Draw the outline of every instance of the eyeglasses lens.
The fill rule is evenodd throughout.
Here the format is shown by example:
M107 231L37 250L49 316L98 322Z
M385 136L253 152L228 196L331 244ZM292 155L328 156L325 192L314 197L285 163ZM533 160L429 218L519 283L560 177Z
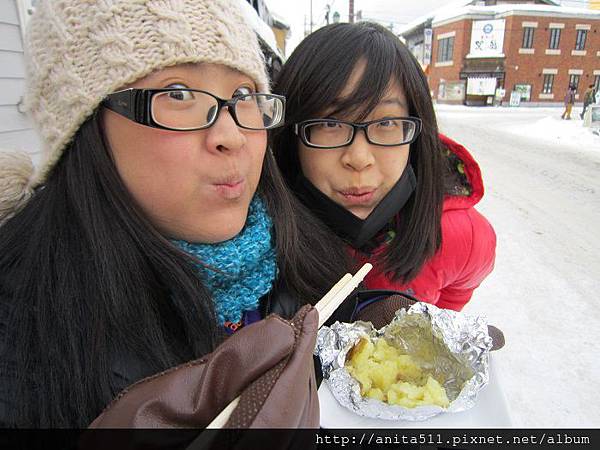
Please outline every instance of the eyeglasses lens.
M367 129L368 135L370 139L373 143L385 145L400 145L411 141L416 131L416 126L414 122L400 119L391 119L387 120L383 120L369 125Z
M340 146L347 144L352 137L353 129L351 125L340 123L323 121L309 124L305 126L304 131L306 140L312 145L321 147Z
M251 94L238 97L235 106L235 111L239 124L247 128L254 129L268 129L281 123L283 119L284 107L283 103L280 99L267 94Z
M152 101L152 117L155 122L165 127L184 130L197 128L205 126L211 123L217 113L218 107L218 103L216 99L209 95L201 92L182 91L171 91L161 92L153 96Z

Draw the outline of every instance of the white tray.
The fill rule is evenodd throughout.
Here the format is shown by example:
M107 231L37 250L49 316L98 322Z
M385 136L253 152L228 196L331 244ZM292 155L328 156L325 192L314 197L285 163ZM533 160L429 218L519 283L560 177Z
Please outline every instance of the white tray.
M364 417L356 414L339 404L330 391L326 382L322 383L318 392L320 404L320 424L322 428L464 428L479 427L492 428L511 427L510 412L503 392L500 387L501 383L494 368L492 358L490 358L490 376L488 385L479 393L475 406L469 410L458 413L443 413L425 421L394 421Z

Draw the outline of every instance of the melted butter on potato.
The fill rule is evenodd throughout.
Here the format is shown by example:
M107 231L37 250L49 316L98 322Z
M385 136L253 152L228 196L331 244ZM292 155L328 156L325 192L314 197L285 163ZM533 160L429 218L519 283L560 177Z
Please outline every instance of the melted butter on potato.
M422 370L411 356L400 354L398 350L381 338L373 342L369 339L362 338L349 353L346 365L347 371L360 383L362 396L380 400L389 404L398 405L409 408L424 405L437 405L445 408L450 404L445 390L436 379Z

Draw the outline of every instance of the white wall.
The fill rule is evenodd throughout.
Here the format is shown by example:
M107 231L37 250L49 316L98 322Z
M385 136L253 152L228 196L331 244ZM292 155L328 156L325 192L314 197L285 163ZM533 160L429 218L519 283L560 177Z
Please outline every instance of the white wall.
M25 82L25 67L23 53L22 25L21 19L25 15L19 14L19 7L24 5L17 5L18 0L0 0L0 149L17 150L26 150L33 153L41 148L38 138L25 114L20 112L18 104L23 95Z

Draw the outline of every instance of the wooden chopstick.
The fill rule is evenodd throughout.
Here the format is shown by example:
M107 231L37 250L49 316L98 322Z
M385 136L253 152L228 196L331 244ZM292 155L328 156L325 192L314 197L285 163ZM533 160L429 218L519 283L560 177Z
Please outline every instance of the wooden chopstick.
M233 411L237 406L240 400L240 396L238 396L224 408L206 428L219 429L223 427L231 415Z
M363 280L366 275L372 268L371 263L365 263L354 276L348 273L335 284L315 306L319 313L319 329L342 303L356 288ZM238 396L224 408L206 428L218 429L224 426L233 412L240 400L240 396Z
M240 396L238 396L225 407L213 420L206 428L215 430L223 428L240 401ZM211 433L202 431L184 450L206 450L213 447L214 441L217 437L217 432Z
M320 316L326 305L330 303L331 299L338 294L343 287L351 280L353 276L349 273L347 273L318 301L315 307L319 312Z
M373 267L370 263L366 263L360 268L358 272L344 283L341 286L329 299L326 298L329 293L315 306L319 312L319 328L324 324L343 302L356 288L363 280L367 274ZM334 287L340 284L341 280L334 286ZM346 278L345 276L342 280Z

